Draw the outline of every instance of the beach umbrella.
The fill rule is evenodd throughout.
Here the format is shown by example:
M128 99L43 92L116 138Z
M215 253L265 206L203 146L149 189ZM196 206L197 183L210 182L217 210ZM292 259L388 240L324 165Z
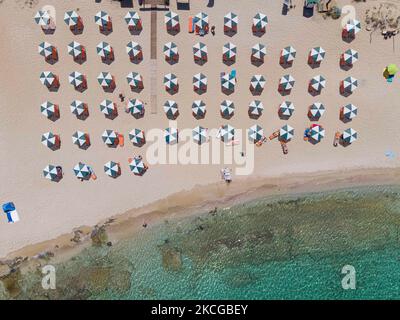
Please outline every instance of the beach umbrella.
M258 60L263 60L263 59L266 54L266 46L262 44L258 43L252 47L252 57L253 57Z
M293 138L294 134L294 130L291 126L287 125L284 125L284 126L280 128L279 133L279 139L282 141L287 142L291 140Z
M346 77L342 82L342 90L345 92L350 94L355 91L355 90L358 86L358 81L356 78L350 77Z
M43 134L42 133L41 142L42 144L47 147L51 149L57 148L59 145L59 137L51 132L47 132Z
M206 104L201 100L195 100L192 104L192 112L194 117L197 118L204 118L206 113Z
M224 31L226 32L231 31L235 31L237 30L238 22L238 18L237 14L233 13L234 12L230 12L224 16Z
M193 75L193 87L194 91L205 91L207 88L207 78L204 74L200 73Z
M49 164L43 170L43 174L46 179L53 181L59 181L61 177L61 173L59 171L56 166Z
M177 143L178 141L178 131L176 128L170 127L165 129L164 135L166 143L172 145Z
M135 98L136 99L129 99L127 107L128 112L132 114L133 116L137 118L144 115L145 109L143 101L140 100Z
M283 75L285 76L281 77L279 84L279 87L281 91L289 91L293 88L295 83L295 79L290 75Z
M208 52L207 47L204 43L200 42L198 42L193 46L193 50L194 58L197 60L207 60L207 56Z
M139 14L135 11L130 11L124 16L125 21L130 29L141 29L142 27L141 19L140 18Z
M399 70L396 64L389 64L386 69L388 73L388 74L392 76L396 74Z
M253 75L250 82L250 90L254 91L258 91L259 92L263 90L265 85L266 81L263 75Z
M311 105L309 109L309 116L312 118L320 118L325 112L325 107L322 103L318 102L316 102Z
M231 60L235 58L237 52L237 48L236 45L235 45L230 42L227 42L223 47L223 58L226 60Z
M249 105L249 109L248 112L251 117L257 117L261 116L262 112L264 109L264 107L261 101L257 100L253 100Z
M178 106L176 102L172 100L168 100L164 103L163 108L164 106L164 111L168 119L175 119L179 114Z
M200 145L207 141L208 136L207 135L207 129L203 127L199 126L196 126L192 131L192 137L194 142Z
M80 162L74 166L73 170L76 177L82 179L86 179L90 178L91 174L91 170L88 165Z
M257 13L253 18L253 30L257 31L264 30L268 23L268 19L266 15L261 13Z
M234 91L236 82L235 78L230 74L226 74L221 77L221 86L223 90L232 91Z
M89 139L87 134L83 132L79 131L77 131L73 133L72 138L72 142L80 148L84 148L89 146Z
M95 23L101 27L102 28L103 28L107 27L109 22L111 22L111 19L107 12L102 11L100 11L96 13L95 18Z
M57 78L52 72L48 71L45 71L40 74L40 79L41 83L47 87L51 87L52 86L56 83L57 79Z
M134 157L133 159L129 159L129 167L131 171L132 172L136 175L141 176L146 172L147 168L145 164L143 162L141 158L142 157Z
M143 130L137 129L135 128L129 132L129 138L133 145L139 147L145 144L145 134Z
M49 24L51 19L49 14L48 12L43 10L40 10L35 14L34 19L37 24L41 26L45 26Z
M131 89L139 89L143 88L143 80L142 75L136 72L130 72L127 76L127 81Z
M312 48L309 54L309 58L310 62L315 63L320 63L325 57L326 51L321 47L316 47Z
M52 118L58 115L58 109L56 105L51 102L47 101L45 101L45 102L41 104L40 109L41 113L48 118Z
M177 29L179 26L179 15L176 13L172 11L167 11L164 17L164 21L168 30Z
M102 135L102 139L105 144L109 146L113 146L117 144L118 142L118 134L117 132L113 130L108 130L108 129L104 131Z
M85 50L84 46L79 43L80 42L72 41L68 46L68 53L75 59L79 57L84 58L85 56Z
M248 130L248 138L251 142L256 143L262 140L264 136L263 130L262 127L256 124L256 125L251 126Z
M168 91L176 91L178 87L178 79L174 74L170 73L164 76L164 80L163 80L165 88Z
M114 80L112 74L108 72L102 72L98 75L97 79L99 84L103 87L112 87L114 83Z
M314 77L310 80L310 87L314 90L318 92L320 92L326 85L326 81L324 77L320 75L318 75Z
M310 129L310 139L311 139L315 142L320 142L325 135L325 130L322 126L315 124L316 125L312 125Z
M222 117L228 119L232 117L234 113L235 107L233 102L229 100L224 100L220 105L220 112Z
M38 49L38 53L46 58L50 57L51 56L56 52L56 48L54 46L47 42L43 42L39 44Z
M196 15L195 15L193 20L195 25L198 29L204 29L208 26L209 22L209 19L207 14L203 12L201 12Z
M129 55L131 59L140 59L142 55L142 50L141 46L137 43L133 41L131 41L127 44L126 49L126 51L128 55Z
M357 140L358 136L357 131L351 128L350 128L348 129L347 129L343 132L342 137L343 143L348 144L350 144Z
M221 141L226 143L232 141L234 138L235 132L235 128L230 125L222 125L219 130L219 134Z
M295 48L291 46L286 46L288 47L283 48L281 52L281 62L284 63L289 63L293 62L296 56L296 52Z
M348 65L352 65L357 61L359 56L357 51L352 49L347 49L343 54L343 62L347 64Z
M119 164L113 161L110 161L104 164L104 172L109 176L113 178L115 178L119 176L121 171L120 166Z
M360 21L359 21L355 19L349 19L347 23L345 25L344 30L349 34L355 35L356 34L361 30L361 25Z
M74 100L70 105L70 107L71 113L77 116L80 116L85 113L86 109L86 104L79 100Z
M75 87L76 88L82 85L84 85L85 81L85 79L84 75L79 72L72 72L69 76L69 83Z
M294 105L293 103L288 101L283 101L279 108L279 115L289 117L292 115L295 109Z
M79 21L79 16L76 11L66 11L64 15L64 20L66 24L70 27L73 27L77 25Z
M117 108L114 102L110 101L112 100L104 99L100 104L100 108L101 112L107 116L110 116L116 113L117 112Z
M341 111L342 116L344 119L351 120L356 117L358 112L358 108L354 105L353 104L349 104L345 106L344 106Z
M169 42L164 45L163 52L167 60L177 58L178 56L178 48L174 42Z
M98 55L103 58L107 58L107 57L111 56L113 51L111 46L106 42L102 41L97 45L96 50Z

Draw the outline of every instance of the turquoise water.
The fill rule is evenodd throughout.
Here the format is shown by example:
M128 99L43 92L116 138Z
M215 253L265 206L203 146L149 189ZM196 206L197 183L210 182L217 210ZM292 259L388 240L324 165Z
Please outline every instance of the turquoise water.
M39 273L30 274L19 280L19 292L17 298L28 297L58 299L74 298L81 299L377 299L400 298L400 248L399 243L400 209L400 187L371 187L307 195L263 199L185 219L165 221L158 226L145 229L130 239L121 242L111 247L91 247L72 260L57 266L57 289L45 293L40 287ZM341 281L344 276L341 272L343 265L353 265L356 271L356 290L342 290Z

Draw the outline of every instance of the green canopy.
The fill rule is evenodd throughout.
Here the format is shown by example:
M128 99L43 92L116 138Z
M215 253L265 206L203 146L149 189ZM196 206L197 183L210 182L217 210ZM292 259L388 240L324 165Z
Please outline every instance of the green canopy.
M389 64L387 67L387 71L389 74L390 75L395 75L399 70L397 66L395 65L397 64Z

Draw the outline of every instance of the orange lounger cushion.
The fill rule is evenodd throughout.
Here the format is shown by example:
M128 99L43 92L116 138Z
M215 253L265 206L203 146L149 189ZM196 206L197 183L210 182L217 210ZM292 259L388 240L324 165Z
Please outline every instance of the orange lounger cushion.
M193 33L194 32L193 23L193 17L189 17L188 30L189 33Z

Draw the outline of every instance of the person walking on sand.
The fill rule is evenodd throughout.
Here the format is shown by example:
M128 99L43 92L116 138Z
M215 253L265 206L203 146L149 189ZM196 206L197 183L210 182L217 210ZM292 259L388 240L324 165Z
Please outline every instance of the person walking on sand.
M214 24L211 28L211 33L214 37L215 35L215 28Z

